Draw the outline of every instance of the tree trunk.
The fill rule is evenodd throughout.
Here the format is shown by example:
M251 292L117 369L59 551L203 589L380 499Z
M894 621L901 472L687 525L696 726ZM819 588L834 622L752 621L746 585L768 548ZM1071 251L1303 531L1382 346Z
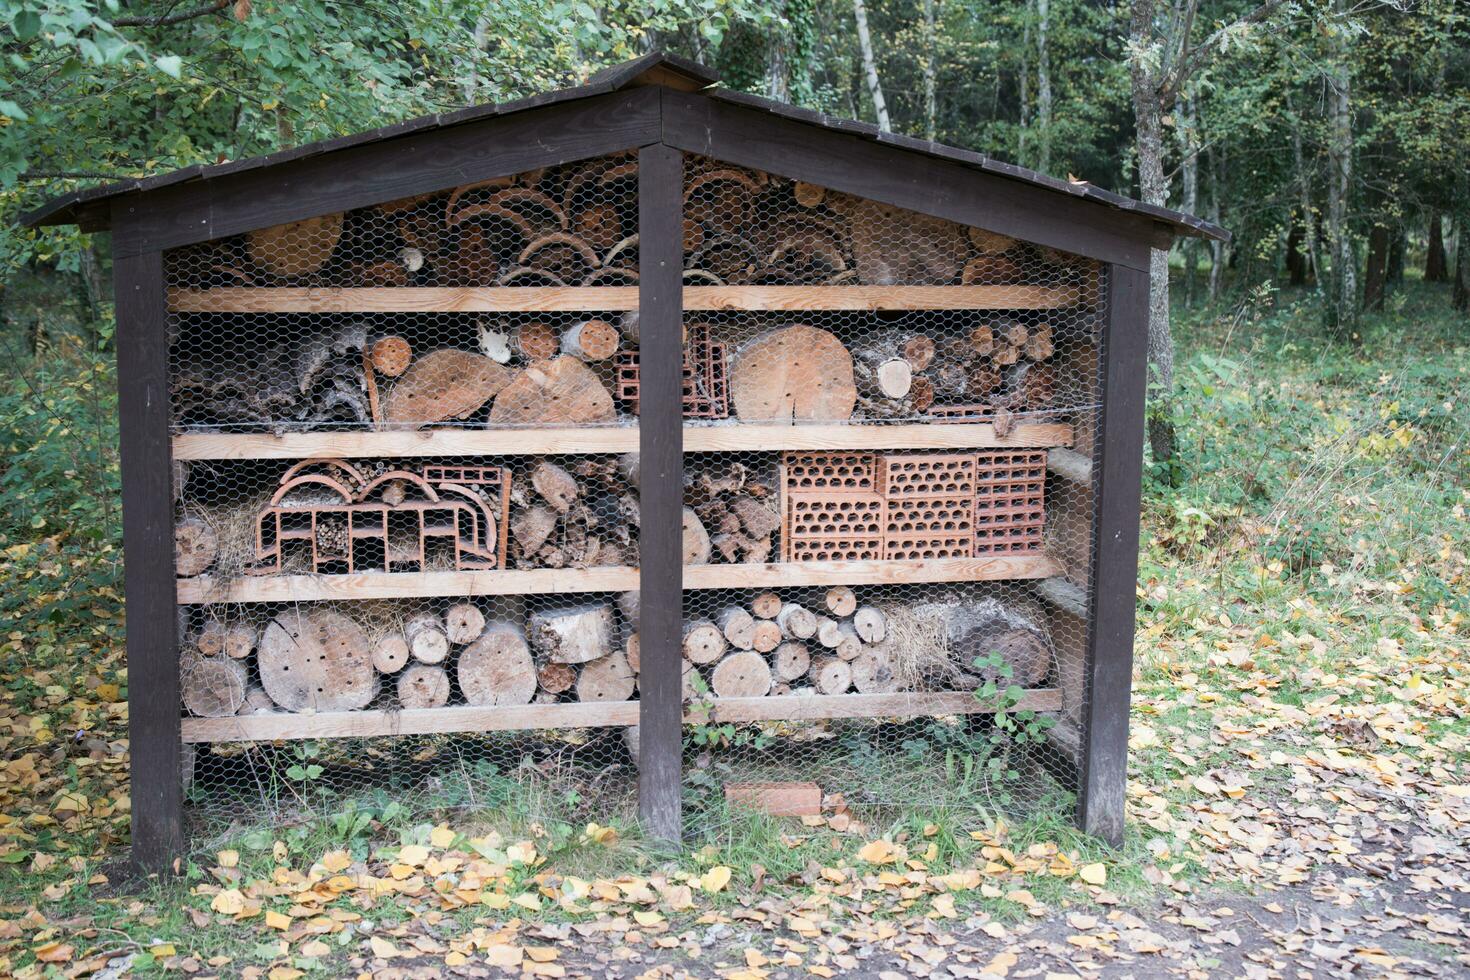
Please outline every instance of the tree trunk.
M1037 124L1038 138L1037 169L1044 173L1050 173L1051 153L1052 90L1049 68L1048 36L1049 32L1049 0L1037 0Z
M1148 359L1157 393L1148 415L1148 436L1155 463L1169 463L1175 454L1175 434L1172 416L1173 368L1174 354L1169 318L1168 254L1155 248L1151 251L1148 335ZM1160 79L1144 58L1136 56L1131 61L1132 98L1134 106L1140 191L1144 202L1160 206L1167 205L1168 181L1164 168ZM1140 53L1149 47L1153 32L1154 4L1148 0L1135 0L1132 13L1131 42Z
M1452 309L1463 312L1470 311L1470 236L1466 232L1466 218L1460 215L1455 222L1455 269L1452 294Z
M1181 155L1180 171L1181 175L1181 210L1192 215L1197 214L1199 177L1199 143L1195 109L1195 99L1191 90L1182 98L1176 129ZM1199 239L1185 236L1179 244L1184 266L1184 302L1186 306L1193 306L1196 300L1197 266Z
M935 0L924 0L923 5L924 27L924 53L921 63L925 113L925 138L931 142L937 139L937 71L938 51Z
M1423 280L1427 282L1440 282L1446 280L1448 266L1443 232L1442 215L1437 211L1430 211L1427 218L1427 244Z
M1351 51L1345 25L1340 25L1335 33L1333 60L1327 86L1329 180L1328 185L1328 227L1332 256L1331 289L1328 296L1327 310L1330 329L1339 337L1359 343L1361 339L1357 328L1358 306L1355 258L1348 221L1349 198L1352 186L1353 133L1351 111ZM1344 21L1347 16L1347 0L1334 0L1333 9L1335 17Z
M1364 310L1383 311L1387 289L1388 257L1390 246L1389 229L1380 223L1375 223L1369 232L1368 249L1364 278Z
M863 69L866 80L868 92L873 105L877 124L880 130L887 132L892 131L886 104L877 71L864 0L853 0L854 14L861 52Z

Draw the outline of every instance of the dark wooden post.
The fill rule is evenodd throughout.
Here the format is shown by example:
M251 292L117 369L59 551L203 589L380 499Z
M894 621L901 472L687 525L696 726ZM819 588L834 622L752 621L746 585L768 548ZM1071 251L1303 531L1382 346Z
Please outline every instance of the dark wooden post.
M132 862L143 872L165 871L183 853L179 665L173 535L172 468L169 422L167 316L162 253L153 251L114 260L125 576L126 638L129 681L130 723ZM132 209L124 202L114 206L113 228L123 227Z
M1123 837L1128 734L1135 617L1146 374L1149 273L1114 264L1109 269L1103 360L1101 433L1093 487L1095 502L1092 620L1086 663L1087 672L1079 820L1084 830L1117 846Z
M639 291L640 423L640 748L639 813L645 831L653 837L676 842L681 834L682 683L681 678L683 449L682 444L682 154L666 145L656 144L639 150L640 287Z

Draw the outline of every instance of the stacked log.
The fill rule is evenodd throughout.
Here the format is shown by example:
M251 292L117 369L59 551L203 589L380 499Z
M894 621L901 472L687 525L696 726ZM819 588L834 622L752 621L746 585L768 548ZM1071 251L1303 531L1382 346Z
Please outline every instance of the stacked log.
M181 692L186 711L201 718L278 711L306 712L351 711L378 704L406 709L438 708L456 700L479 706L507 706L568 699L583 701L622 701L634 697L638 668L636 602L621 599L622 623L611 601L543 608L525 617L490 618L475 601L457 601L441 611L394 609L401 620L391 625L376 624L371 634L346 610L324 606L288 610L273 617L262 630L251 620L225 620L212 613L196 626L182 620Z
M691 542L696 557L705 551L697 545L701 534L708 535L708 552L704 560L727 563L764 562L771 559L774 537L780 526L780 518L776 508L776 495L772 487L753 479L744 463L732 462L692 473L686 481L685 496L686 507L685 526L686 542ZM699 564L703 561L691 561L686 553L686 564Z
M518 472L512 482L509 555L512 568L578 568L637 564L636 535L639 519L636 488L615 460L584 456L565 466L544 458Z

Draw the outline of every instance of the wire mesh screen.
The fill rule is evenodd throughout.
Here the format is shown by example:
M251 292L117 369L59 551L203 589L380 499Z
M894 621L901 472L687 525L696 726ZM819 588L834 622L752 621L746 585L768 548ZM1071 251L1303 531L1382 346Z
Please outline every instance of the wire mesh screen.
M729 414L691 423L712 426L777 425L759 450L686 453L685 561L691 566L736 566L724 575L686 568L683 636L687 791L708 820L732 804L840 813L846 806L959 806L995 814L1068 807L1076 788L1092 525L1090 458L1097 419L1104 271L1090 260L809 184L687 156L684 195L686 341L723 348ZM685 368L699 382L702 360L691 356Z
M203 447L174 464L186 797L204 820L333 812L375 798L437 806L492 804L529 785L557 799L564 813L631 813L636 773L639 668L637 566L640 521L636 461L636 395L624 378L638 351L637 157L627 153L477 183L174 250L167 257L173 431ZM605 452L562 454L549 436L523 453L456 451L459 432L582 428L632 432L632 441L609 434ZM432 437L433 454L395 455L394 433Z

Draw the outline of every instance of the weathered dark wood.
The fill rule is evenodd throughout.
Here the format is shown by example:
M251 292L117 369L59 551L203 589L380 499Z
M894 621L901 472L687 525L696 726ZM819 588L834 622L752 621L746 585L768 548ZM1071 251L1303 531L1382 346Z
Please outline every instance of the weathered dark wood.
M682 421L682 154L660 143L642 148L639 155L639 220L640 246L640 566L640 746L639 811L646 833L675 842L681 834L682 661L682 557L683 472Z
M1147 269L1155 222L1151 217L1112 209L1041 186L982 172L945 159L914 153L883 143L693 93L664 92L663 127L665 141L683 150L830 188L1136 269Z
M130 702L129 718L131 782L132 862L144 872L165 872L175 858L183 856L179 653L177 632L168 400L166 309L162 254L154 252L114 260L124 552L126 559L125 593ZM125 227L115 215L116 227Z
M114 255L124 256L206 240L318 215L449 188L483 179L600 155L647 143L659 134L659 89L635 88L542 108L539 112L494 117L418 135L379 141L232 174L229 178L183 183L117 200L113 231Z
M1124 828L1125 791L1139 537L1139 515L1143 442L1149 274L1114 265L1109 271L1108 310L1104 348L1101 431L1093 472L1096 521L1093 531L1094 569L1090 632L1086 662L1086 701L1078 817L1084 830L1116 845L1121 842Z

